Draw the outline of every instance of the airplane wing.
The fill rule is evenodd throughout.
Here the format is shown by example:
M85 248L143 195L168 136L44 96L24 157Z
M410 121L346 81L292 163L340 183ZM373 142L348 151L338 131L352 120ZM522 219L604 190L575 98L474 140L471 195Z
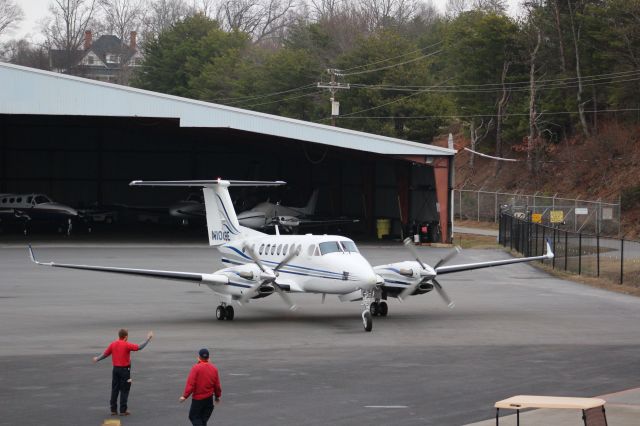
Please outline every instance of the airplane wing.
M31 245L28 245L29 253L32 261L39 265L64 268L114 273L133 275L172 280L183 281L199 282L211 284L227 284L229 280L227 276L222 274L206 274L186 272L159 270L113 267L85 265L68 264L49 262L41 262L36 259Z
M548 241L546 243L546 251L544 255L511 259L492 261L455 265L435 267L435 270L438 275L484 268L505 265L514 263L529 262L537 260L553 259L554 254Z

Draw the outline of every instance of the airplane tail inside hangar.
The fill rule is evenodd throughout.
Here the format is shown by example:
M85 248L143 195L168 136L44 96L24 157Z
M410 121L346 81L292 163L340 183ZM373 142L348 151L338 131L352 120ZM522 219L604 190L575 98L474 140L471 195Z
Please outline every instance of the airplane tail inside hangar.
M0 193L45 193L55 200L76 207L98 204L169 205L187 194L168 190L141 191L127 185L132 179L208 179L218 177L253 180L286 180L288 185L270 196L288 205L303 205L315 188L320 189L316 215L324 217L347 217L360 219L350 232L368 237L376 235L378 219L390 219L391 233L397 235L415 225L427 224L439 234L431 233L432 239L448 243L451 238L451 189L453 185L453 150L439 147L152 92L8 64L0 63L0 80L4 89L0 101Z

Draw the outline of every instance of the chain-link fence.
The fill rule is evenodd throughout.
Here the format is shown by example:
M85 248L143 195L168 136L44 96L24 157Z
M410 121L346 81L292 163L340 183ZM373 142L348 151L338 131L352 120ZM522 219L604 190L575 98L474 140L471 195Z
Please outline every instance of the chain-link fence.
M567 231L591 233L597 235L617 236L620 232L620 203L574 199L534 194L510 193L455 189L453 198L455 219L498 222L501 211L509 211L517 217L530 217L534 222L559 228Z
M499 217L499 241L503 246L508 247L521 253L525 256L538 256L544 254L547 240L556 256L552 259L543 261L554 269L567 271L579 275L604 278L617 283L640 287L640 241L635 241L603 237L599 235L593 235L582 232L573 232L553 227L531 222L530 217L520 218L508 212L502 212Z

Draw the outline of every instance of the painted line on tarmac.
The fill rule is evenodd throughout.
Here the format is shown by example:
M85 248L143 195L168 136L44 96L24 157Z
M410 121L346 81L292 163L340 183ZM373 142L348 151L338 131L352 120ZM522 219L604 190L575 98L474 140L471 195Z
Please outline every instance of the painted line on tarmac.
M230 376L248 376L251 374L245 373L229 373Z
M365 408L369 408L386 409L404 409L408 408L408 406L402 405L390 405L386 406L380 405L367 405L369 406L365 406Z

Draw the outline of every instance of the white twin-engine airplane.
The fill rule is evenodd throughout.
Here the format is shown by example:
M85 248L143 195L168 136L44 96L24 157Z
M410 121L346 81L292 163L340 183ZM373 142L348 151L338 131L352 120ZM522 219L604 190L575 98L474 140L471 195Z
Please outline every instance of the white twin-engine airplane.
M268 235L239 225L228 190L229 186L272 186L286 184L281 181L270 182L252 181L231 181L217 180L178 181L132 181L130 186L182 186L203 188L209 243L220 251L223 262L230 266L212 273L203 273L67 264L37 261L30 246L31 260L39 265L126 274L173 280L198 282L206 285L220 297L220 304L216 310L217 320L234 319L233 301L241 304L277 293L291 309L297 308L288 294L293 293L321 293L323 301L327 294L338 295L341 301L363 301L362 321L366 331L372 331L372 316L387 316L388 306L385 300L389 297L404 298L429 292L435 288L450 308L453 304L436 278L436 275L542 259L550 259L554 256L547 241L546 255L449 266L444 266L460 249L453 251L433 267L427 265L420 260L410 240L404 242L413 254L416 261L406 261L373 267L359 252L354 242L346 237L330 235Z

